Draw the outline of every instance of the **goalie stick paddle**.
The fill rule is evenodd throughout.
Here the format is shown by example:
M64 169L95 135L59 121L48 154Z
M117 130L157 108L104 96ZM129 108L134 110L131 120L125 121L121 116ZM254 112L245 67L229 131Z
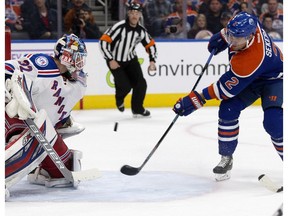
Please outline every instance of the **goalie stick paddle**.
M158 142L146 158L140 167L133 167L129 165L125 165L121 167L120 172L123 174L131 176L136 175L139 173L152 156L159 146L170 130L174 124L177 120L179 116L179 114L177 114L172 121L169 126L164 133ZM214 54L216 53L217 49L213 49L209 56L209 57L204 66L201 73L198 78L191 91L194 91L208 66Z
M58 154L51 145L50 143L43 134L33 120L29 118L25 120L26 125L27 125L32 133L38 141L39 143L44 149L53 162L62 174L67 181L74 183L74 182L78 182L78 183L83 180L91 180L97 178L99 178L101 175L98 169L91 169L83 171L75 172L68 170L67 168L61 159Z

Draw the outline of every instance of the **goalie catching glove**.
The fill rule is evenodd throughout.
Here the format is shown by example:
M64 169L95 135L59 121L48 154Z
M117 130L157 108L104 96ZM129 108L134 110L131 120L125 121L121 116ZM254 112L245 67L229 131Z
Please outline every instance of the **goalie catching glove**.
M6 82L6 87L5 91L8 91L7 93L5 92L5 100L7 96L8 98L8 92L10 95L10 99L12 95L12 98L8 103L5 108L5 110L7 114L10 118L12 118L16 117L22 120L24 120L28 118L35 118L36 116L36 111L37 113L36 107L35 107L31 97L31 93L28 89L28 87L32 88L32 83L31 81L26 79L25 75L22 72L18 71L14 71L14 73L12 76L11 80L7 79Z
M179 99L174 106L173 111L177 114L181 116L186 116L190 114L196 110L202 107L206 102L202 97L197 91L192 91L190 94L184 97Z

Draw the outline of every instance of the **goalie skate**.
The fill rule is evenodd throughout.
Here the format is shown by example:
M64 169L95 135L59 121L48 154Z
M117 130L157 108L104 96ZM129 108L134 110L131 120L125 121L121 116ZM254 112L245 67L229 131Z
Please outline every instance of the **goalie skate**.
M59 188L68 187L72 187L77 188L80 182L81 181L75 180L77 181L71 182L67 181L64 177L62 178L52 178L46 170L40 167L38 167L30 173L27 178L28 181L32 184L44 185L45 186L50 188L52 187ZM81 169L81 164L80 159L82 159L82 152L74 150L72 150L72 164L73 162L72 169L74 171L80 171Z
M217 166L213 169L213 173L215 173L215 180L218 181L222 181L230 179L231 175L231 170L233 166L233 157L231 156L223 156L222 155L221 160Z

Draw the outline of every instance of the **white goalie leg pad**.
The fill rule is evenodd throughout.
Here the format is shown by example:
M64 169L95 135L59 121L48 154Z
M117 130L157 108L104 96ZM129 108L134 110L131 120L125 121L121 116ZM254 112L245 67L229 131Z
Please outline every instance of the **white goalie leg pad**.
M5 201L7 201L10 197L10 193L8 189L6 187L5 190Z
M79 184L79 181L71 182L67 181L64 177L62 178L51 178L48 172L42 168L41 167L37 167L37 169L36 169L28 175L27 180L32 184L43 185L50 188L53 187L58 188L69 187L73 187L77 188ZM71 150L72 154L72 171L79 171L81 170L81 166L82 152L80 151L75 150Z
M8 189L12 186L18 182L39 165L44 159L47 155L44 149L42 149L37 140L30 132L27 128L21 133L19 137L8 143L5 147L5 184ZM45 135L53 147L58 136L55 130L49 119L47 117L47 113L43 110L39 110L37 117L34 121L41 131Z
M85 130L85 127L79 123L75 122L71 115L65 124L60 128L56 131L61 135L63 139L65 139L67 138L78 134Z
M231 178L231 170L228 171L224 174L215 174L215 180L218 181L222 181L227 180Z
M72 168L74 172L81 171L81 160L83 157L83 153L81 151L75 150L71 150L73 155L73 168Z

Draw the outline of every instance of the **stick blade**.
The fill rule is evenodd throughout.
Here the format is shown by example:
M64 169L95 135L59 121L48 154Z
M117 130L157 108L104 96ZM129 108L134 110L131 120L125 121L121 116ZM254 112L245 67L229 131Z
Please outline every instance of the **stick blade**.
M83 170L76 172L72 172L72 174L75 182L76 181L84 181L93 180L97 178L100 178L101 177L101 173L98 169L94 168L93 169Z
M132 167L128 165L124 165L120 170L121 173L127 175L131 176L136 175L138 174L140 170L139 169L139 168Z
M274 183L267 175L263 174L258 177L259 182L264 186L264 187L273 192L278 193L283 191L283 186L279 186Z

